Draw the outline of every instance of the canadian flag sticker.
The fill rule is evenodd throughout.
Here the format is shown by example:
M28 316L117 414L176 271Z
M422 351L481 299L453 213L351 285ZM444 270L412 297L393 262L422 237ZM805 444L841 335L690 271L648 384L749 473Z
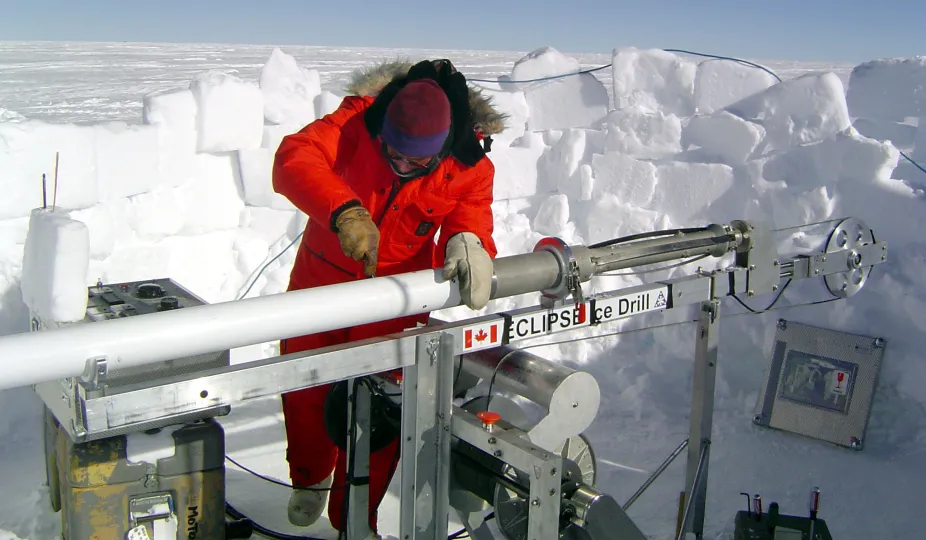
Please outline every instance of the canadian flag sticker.
M463 351L469 351L482 349L501 345L502 320L493 321L467 327L463 331L464 342L463 347Z

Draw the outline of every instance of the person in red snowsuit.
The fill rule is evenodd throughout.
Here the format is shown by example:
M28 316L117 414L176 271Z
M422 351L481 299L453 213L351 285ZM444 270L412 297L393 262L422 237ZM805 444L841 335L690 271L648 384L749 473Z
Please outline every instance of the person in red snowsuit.
M288 291L441 267L445 279L457 279L464 304L475 310L483 308L489 299L496 246L492 238L494 167L486 155L490 136L504 129L505 116L495 111L488 99L467 85L465 78L446 60L410 64L395 62L356 72L338 109L284 139L275 154L272 186L309 217L292 269ZM287 455L292 485L316 490L293 490L288 515L294 525L309 526L321 516L328 491L328 517L333 527L343 532L346 527L344 511L346 457L325 430L324 411L331 384L283 394L282 403L288 444ZM394 333L427 322L429 314L415 316L283 340L280 345L281 355ZM370 455L370 528L377 531L376 513L398 463L398 441L394 439ZM343 309L364 309L361 304Z

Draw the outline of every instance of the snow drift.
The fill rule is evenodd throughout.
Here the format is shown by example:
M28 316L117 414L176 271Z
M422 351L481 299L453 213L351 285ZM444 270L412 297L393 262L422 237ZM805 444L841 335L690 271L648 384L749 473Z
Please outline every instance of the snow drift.
M611 100L604 85L590 73L523 84L509 82L578 72L578 62L548 47L527 55L493 86L497 104L511 115L509 131L498 138L489 155L497 167L494 209L500 256L528 251L546 234L574 243L590 243L637 232L742 219L762 221L782 230L775 238L784 255L817 248L826 228L791 229L854 214L864 220L891 246L891 262L877 268L865 291L849 300L748 316L735 303L725 302L706 528L711 535L729 531L743 491L761 492L766 500L779 500L785 513L802 513L810 485L824 488L823 515L837 539L915 537L920 529L915 514L896 512L926 470L923 452L926 363L920 361L926 289L919 281L926 266L926 242L918 232L926 226L921 177L897 175L899 151L883 134L903 133L908 146L926 138L899 127L909 118L923 117L921 98L926 69L921 61L878 62L857 67L846 94L840 79L829 73L812 74L778 83L764 72L718 60L698 62L665 51L619 48L613 51ZM295 249L256 272L295 239L307 218L270 187L270 165L280 138L332 110L340 98L319 88L318 75L276 49L255 81L217 70L197 75L188 86L146 96L140 125L56 125L6 114L0 117L0 180L5 196L0 202L0 334L26 331L29 305L65 319L80 311L80 297L59 290L75 278L87 284L170 276L212 303L238 298L250 284L249 296L283 292ZM619 324L556 338L606 334L593 339L544 346L534 352L589 370L602 388L601 414L588 433L600 462L598 487L623 501L686 435L694 328L682 324L615 336ZM858 454L806 439L756 429L750 421L777 317L887 338L888 350L864 453ZM57 535L57 518L48 511L41 460L38 402L27 388L0 392L0 476L16 500L0 509L0 528L27 539ZM287 480L277 403L271 400L240 408L225 420L230 453L263 472ZM661 539L674 534L677 493L683 488L683 465L675 464L629 512L645 532ZM285 492L276 491L263 503L242 477L230 473L229 500L284 529ZM657 272L595 278L588 290L641 283L694 271L684 267ZM778 308L827 299L823 285L811 282L792 285ZM60 154L55 210L42 210L41 175L52 177L55 152ZM84 255L85 259L68 278L40 261ZM238 434L272 425L274 441L263 446ZM535 302L530 296L492 301L487 312ZM24 248L29 235L44 235L42 259ZM395 534L394 501L384 505L383 530ZM647 319L650 325L686 321L688 313ZM447 320L473 316L465 307L439 314ZM257 354L276 354L272 343Z

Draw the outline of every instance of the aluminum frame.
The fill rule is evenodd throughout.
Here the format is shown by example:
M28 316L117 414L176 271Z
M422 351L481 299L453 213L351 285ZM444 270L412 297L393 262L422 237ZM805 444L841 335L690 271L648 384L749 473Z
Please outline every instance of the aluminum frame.
M758 252L738 251L737 266L654 283L561 301L467 320L414 329L399 334L200 371L151 383L120 387L118 393L77 392L75 397L84 416L83 426L58 418L75 440L113 429L123 429L210 411L253 399L402 368L403 372L402 451L402 481L400 532L402 540L446 538L449 518L450 441L453 435L531 475L529 530L530 540L551 540L558 537L561 458L514 433L499 432L489 435L484 425L471 413L452 406L453 365L457 355L640 315L700 304L697 334L686 479L686 509L682 532L702 537L704 519L718 342L719 298L743 292L750 296L779 289L772 276L801 279L851 271L855 260L846 249L812 257L802 256L781 263L765 235L749 229ZM358 432L357 458L368 457L367 412L359 412L349 420ZM365 510L349 515L349 540L365 539L370 536ZM880 243L865 247L862 259L868 266L886 261L886 245ZM360 489L352 485L350 499L353 511L368 504ZM88 379L80 385L93 385L93 374L106 358L88 358ZM354 397L360 406L369 402L364 390ZM46 403L59 397L42 395ZM626 264L618 260L607 264L619 266Z

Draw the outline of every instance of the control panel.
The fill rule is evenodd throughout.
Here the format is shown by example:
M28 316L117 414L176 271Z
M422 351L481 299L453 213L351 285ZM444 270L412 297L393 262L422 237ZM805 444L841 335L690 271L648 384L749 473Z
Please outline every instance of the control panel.
M87 319L91 322L178 309L205 304L202 300L168 278L105 285L101 283L89 288Z

